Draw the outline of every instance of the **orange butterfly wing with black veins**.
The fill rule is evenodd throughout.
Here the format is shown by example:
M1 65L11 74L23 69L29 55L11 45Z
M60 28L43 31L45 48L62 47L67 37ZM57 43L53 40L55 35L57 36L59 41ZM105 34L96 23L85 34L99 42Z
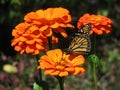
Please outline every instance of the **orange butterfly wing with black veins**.
M85 25L75 33L75 38L74 36L69 46L65 51L67 53L72 54L70 53L79 54L84 54L89 53L91 48L90 35L89 33L91 29L91 25L89 24L87 24Z

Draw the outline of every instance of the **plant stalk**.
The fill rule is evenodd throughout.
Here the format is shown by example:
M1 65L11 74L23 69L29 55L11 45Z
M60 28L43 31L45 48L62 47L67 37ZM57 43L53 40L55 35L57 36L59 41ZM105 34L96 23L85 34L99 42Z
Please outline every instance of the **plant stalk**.
M64 90L64 77L61 77L57 76L58 82L59 82L60 90Z
M93 90L97 90L97 81L96 70L96 66L93 62L93 74L94 82L95 88L94 86L95 89Z
M50 51L53 47L52 46L52 37L48 37L48 41L49 49Z
M93 62L93 73L94 83L95 87L94 85L95 90L97 90L97 82L96 69L96 63ZM94 44L93 49L93 53L96 54L96 34L93 34L93 46Z
M39 82L42 82L42 71L43 70L39 69ZM38 61L40 57L39 54L37 57L36 55L37 63L39 65Z

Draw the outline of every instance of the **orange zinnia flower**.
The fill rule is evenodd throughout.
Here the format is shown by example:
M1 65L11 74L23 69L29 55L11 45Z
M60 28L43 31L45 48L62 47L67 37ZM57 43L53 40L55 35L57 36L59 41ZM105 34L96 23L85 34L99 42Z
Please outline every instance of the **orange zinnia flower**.
M88 14L84 14L79 20L77 24L77 26L79 29L82 25L87 24L91 24L92 25L92 29L90 33L91 34L95 33L99 35L102 35L104 31L106 34L110 33L111 29L112 20L104 16L100 15L96 15L92 14L93 15Z
M46 50L45 45L47 45L48 41L47 43L47 37L42 36L38 28L39 27L33 26L30 27L30 24L26 23L22 23L18 24L15 28L14 30L13 28L12 36L14 36L14 39L12 40L12 44L10 45L15 46L15 50L20 52L20 54L23 54L25 52L29 54L32 53L34 55L40 54L39 53L40 51L44 51Z
M37 12L31 12L26 15L25 16L24 18L25 22L18 24L12 32L12 36L14 37L12 41L12 46L15 46L15 50L20 52L20 54L23 54L25 52L29 54L37 55L41 51L46 51L46 47L48 44L48 37L52 37L52 43L54 44L58 43L58 38L52 33L60 33L62 36L67 37L67 34L64 28L72 28L74 27L70 24L71 20L71 16L69 15L69 11L66 9L60 7L58 8L49 8L45 10L40 10L42 9L35 11Z
M79 74L83 74L85 71L84 67L80 66L83 64L84 64L85 60L83 56L81 55L77 56L73 55L67 55L64 53L59 49L54 49L56 50L51 50L46 53L48 54L43 56L38 60L40 61L38 61L40 65L39 64L38 69L42 69L46 71L43 73L53 75L57 75L62 77L63 76L68 76L70 74L76 75Z
M25 22L30 23L28 24L36 25L42 33L44 35L48 37L52 35L53 33L53 31L57 33L60 33L63 37L67 37L67 34L65 30L63 29L66 28L73 28L73 24L72 26L70 23L72 19L70 15L69 16L69 12L68 10L61 7L57 8L49 8L45 10L40 9L40 10L35 11L37 12L31 12L27 14L24 18Z

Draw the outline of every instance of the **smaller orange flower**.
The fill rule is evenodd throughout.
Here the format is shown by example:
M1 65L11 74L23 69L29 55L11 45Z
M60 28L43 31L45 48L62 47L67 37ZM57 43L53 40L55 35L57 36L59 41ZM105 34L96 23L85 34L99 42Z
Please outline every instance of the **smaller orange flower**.
M51 50L46 53L48 54L43 56L38 60L40 61L38 61L40 65L39 64L38 69L42 69L46 71L43 73L48 74L55 76L53 75L57 76L56 75L63 77L64 76L68 76L70 74L76 75L79 74L83 74L85 72L85 68L82 66L80 65L84 64L85 60L83 56L81 55L77 56L73 55L67 55L64 53L59 49L54 49L56 50Z
M92 25L92 29L90 33L91 34L95 33L99 35L102 35L104 31L106 34L107 34L111 32L111 28L112 20L104 16L100 15L96 15L92 14L93 15L88 14L84 14L79 20L77 24L77 26L79 29L82 25L87 24L91 24Z
M39 30L36 26L31 26L30 28L30 24L25 23L22 23L18 24L15 28L12 33L12 36L14 36L14 40L13 38L11 45L14 46L15 46L15 50L19 52L21 53L19 54L23 54L25 52L29 54L31 54L35 55L39 54L40 51L44 51L46 50L45 46L47 45L48 41L47 42L47 37L42 36ZM55 39L54 42L56 41Z

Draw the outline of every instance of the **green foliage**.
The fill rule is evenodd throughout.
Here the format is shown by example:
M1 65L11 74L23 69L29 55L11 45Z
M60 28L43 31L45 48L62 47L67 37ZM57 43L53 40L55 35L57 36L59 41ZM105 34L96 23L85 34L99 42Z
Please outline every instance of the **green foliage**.
M89 55L91 56L88 56L87 60L91 65L92 67L93 65L94 64L96 68L99 66L100 66L100 60L97 55L93 54Z
M33 86L33 90L43 90L42 87L41 87L36 83L34 83Z

